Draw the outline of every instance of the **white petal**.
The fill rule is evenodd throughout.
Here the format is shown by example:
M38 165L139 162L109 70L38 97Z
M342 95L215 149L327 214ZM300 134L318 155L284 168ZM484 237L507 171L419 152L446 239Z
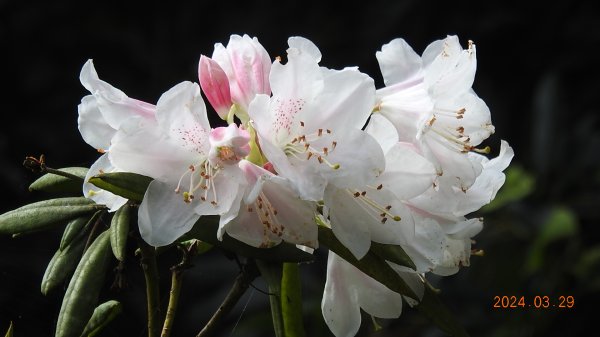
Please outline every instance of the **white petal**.
M336 170L325 164L319 164L314 158L312 160L325 178L331 183L341 188L348 187L362 187L369 184L385 170L385 158L382 150L378 142L366 132L354 129L350 129L340 134L334 131L329 135L325 135L318 140L312 143L316 149L327 147L331 148L331 144L334 140L338 145L324 158L334 165L340 165Z
M483 223L480 219L476 218L474 219L468 219L460 221L454 221L447 224L443 224L443 228L448 236L454 239L470 239L476 235L483 229Z
M300 53L309 54L318 64L321 60L322 54L316 45L311 41L303 37L296 36L288 38L288 44L290 48L297 49Z
M476 63L475 46L471 45L469 50L463 50L456 36L449 36L445 40L432 43L423 54L423 61L426 72L425 81L428 85L432 94L437 97L447 95L455 95L469 90L472 86L476 70Z
M402 200L406 200L415 197L419 195L431 187L436 177L436 170L432 163L422 156L418 154L414 146L409 143L396 143L387 153L385 158L386 162L385 172L377 179L378 184L382 184L386 188L390 189L396 196Z
M109 208L109 212L113 212L117 210L127 202L127 199L116 195L108 191L99 188L88 182L90 178L101 173L105 173L116 172L115 168L111 163L108 157L108 154L104 154L90 167L84 181L83 188L83 195L88 198L93 200L98 204L105 205Z
M422 77L422 64L420 56L401 38L397 38L382 47L382 50L377 52L376 56L379 63L384 80L386 86L406 81L410 81L418 77Z
M288 61L284 66L276 60L272 66L269 78L273 97L278 97L296 99L307 99L315 97L323 88L323 76L317 62L314 59L312 55L290 50L292 53L288 54Z
M209 179L212 180L211 185L207 190L198 189L196 193L194 201L196 213L202 215L219 215L228 212L235 200L239 198L239 194L243 194L244 188L246 184L242 171L236 165L227 165L222 168ZM205 201L200 200L201 195L205 197Z
M169 184L154 180L149 185L138 211L138 222L141 236L146 242L155 247L164 246L172 243L191 229L200 216L194 212L193 204L189 204L184 202L180 194L175 193L173 187Z
M353 273L353 279L356 285L356 290L359 304L361 308L371 315L376 317L390 319L399 317L402 311L402 295L393 291L369 276L363 273L350 264L347 268L351 268Z
M78 107L78 128L84 140L90 145L96 149L106 150L109 148L111 139L116 132L105 120L97 105L96 99L92 95L84 96Z
M357 207L355 202L351 200L352 196L348 195L348 191L330 186L325 190L324 202L329 208L329 215L332 231L340 242L347 248L348 248L357 259L361 259L368 252L371 242L371 237L368 222L361 220L367 216L362 207Z
M335 129L340 131L350 129L362 129L365 125L368 118L375 105L375 88L373 79L368 76L356 70L347 68L342 70L329 70L323 69L324 86L322 92L306 107L303 120L306 124L306 130L329 129Z
M372 114L370 118L369 122L365 130L368 134L372 136L378 142L382 149L384 154L387 154L390 149L399 142L398 133L395 127L388 119L384 117L380 114Z
M190 152L207 155L210 147L208 140L210 129L205 105L200 93L200 88L197 83L187 82L183 82L176 85L161 96L157 104L156 118L164 134L169 135L172 140Z
M336 261L337 256L333 253L329 252L327 271L327 276L321 306L324 319L329 328L336 337L354 337L360 328L361 320L361 316L359 307L357 303L357 295L351 291L351 287L349 287L344 265Z

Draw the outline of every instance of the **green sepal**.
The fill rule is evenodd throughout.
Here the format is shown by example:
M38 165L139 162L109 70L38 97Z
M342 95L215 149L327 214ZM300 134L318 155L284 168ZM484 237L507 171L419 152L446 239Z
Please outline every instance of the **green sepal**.
M112 219L110 229L110 239L111 243L112 251L115 257L120 261L124 261L126 253L127 237L128 237L130 222L130 206L126 204L120 208L116 211Z
M82 182L66 177L51 173L46 173L32 183L29 187L29 191L42 191L52 193L63 193L76 194L80 195L82 192ZM71 174L84 180L89 169L84 167L65 167L58 170Z
M95 308L92 316L85 327L80 337L91 337L95 336L118 315L122 312L122 307L121 303L115 300L109 300Z
M41 282L41 293L47 295L59 286L72 275L78 264L82 256L85 246L87 240L85 235L80 235L66 246L64 248L57 250L47 267Z
M257 248L246 244L233 238L224 233L222 240L218 240L216 233L218 228L219 216L202 216L188 233L181 237L179 241L185 241L193 238L238 254L244 256L260 260L284 262L306 262L314 260L314 256L310 254L298 249L295 245L283 242L274 247L266 248Z
M5 335L5 337L13 337L13 322L11 321L8 329Z
M43 201L27 205L0 215L0 235L5 234L9 235L14 234L28 233L48 229L56 225L60 225L70 220L84 215L104 207L88 202L83 203L80 198L61 198L64 199L74 200L75 202L71 203L65 200L55 199Z
M366 274L383 284L391 290L408 297L418 300L417 296L414 292L391 266L382 258L370 250L360 261L337 239L331 229L323 226L318 226L319 236L319 242L323 244L336 254L359 269Z
M149 184L153 179L149 177L133 173L125 172L117 172L113 173L105 173L94 176L88 181L97 187L123 197L137 202L141 202Z
M105 275L109 265L110 259L110 234L108 230L102 233L97 237L81 259L72 277L64 297L58 317L55 337L79 337L90 319L97 303L99 294L104 282Z

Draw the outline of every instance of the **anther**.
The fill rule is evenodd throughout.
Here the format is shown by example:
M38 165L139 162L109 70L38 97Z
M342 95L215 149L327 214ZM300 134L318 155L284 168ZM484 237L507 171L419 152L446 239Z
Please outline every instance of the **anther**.
M307 155L307 160L309 160L313 155L313 153L309 151Z
M393 220L396 221L400 221L401 219L401 217L396 215L396 216L393 217Z

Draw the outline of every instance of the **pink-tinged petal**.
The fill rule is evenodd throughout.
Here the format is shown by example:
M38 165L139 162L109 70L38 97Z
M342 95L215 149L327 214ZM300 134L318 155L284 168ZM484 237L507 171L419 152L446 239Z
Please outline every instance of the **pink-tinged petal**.
M357 295L353 288L349 284L345 267L340 260L333 252L329 252L327 271L327 276L321 306L323 316L325 321L329 328L336 337L354 337L360 328L361 320L360 308L357 304Z
M106 123L103 116L98 108L96 99L91 95L89 95L84 97L78 107L78 128L84 140L90 145L96 149L101 150L107 150L110 146L111 139L115 135L116 130Z
M317 248L317 229L314 219L317 207L315 203L301 200L296 192L290 186L288 181L269 172L258 166L243 160L239 165L244 172L249 186L240 208L238 217L230 222L224 225L224 230L231 236L254 247L266 247L274 245L282 241Z
M156 247L164 246L172 243L191 229L200 216L194 212L194 206L184 202L179 194L174 193L173 187L169 184L154 180L149 185L138 211L138 223L141 236L149 244Z
M204 158L197 156L192 156L189 151L183 148L161 133L161 130L156 127L148 127L127 133L122 132L117 134L118 140L110 148L109 155L111 162L117 167L124 171L136 173L144 175L166 182L170 182L173 186L174 190L180 177L190 165L196 165Z
M80 75L80 80L83 86L88 89L97 101L96 103L98 108L101 112L107 124L117 130L124 121L133 116L140 116L150 119L154 119L155 109L154 105L130 98L120 90L112 86L104 81L100 80L94 67L92 60L88 60L82 68Z
M209 154L209 160L213 166L231 165L236 164L242 159L248 155L250 151L249 140L250 142L250 135L248 131L240 128L235 124L231 124L226 127L219 127L212 130L209 135L209 141L211 146Z
M385 85L389 87L394 84L413 80L423 77L422 68L422 62L420 57L402 38L397 38L382 47L382 50L377 52L376 55L384 80Z
M421 194L431 187L437 176L435 168L431 162L419 154L413 144L400 142L394 145L386 154L385 160L386 162L385 172L377 179L377 183L393 192L396 197L402 200L406 200L417 196Z
M232 100L246 110L256 94L270 94L269 74L271 67L271 59L266 51L256 38L251 38L247 35L242 36L236 35L232 35L226 48L221 44L216 44L212 58L219 64L227 75L229 79Z
M90 178L99 174L104 173L116 172L115 168L111 163L108 157L108 154L104 154L91 166L84 180L83 189L83 195L88 198L91 199L98 204L105 205L109 208L109 212L113 212L117 210L127 202L127 199L123 198L105 190L103 190L88 182Z
M157 104L157 111L156 115L158 123L164 134L168 135L172 141L177 143L183 148L192 153L207 156L210 146L208 140L208 136L211 129L208 119L205 105L202 99L199 86L191 82L182 82L170 89L161 96Z
M226 119L232 104L228 77L217 62L203 55L200 58L198 73L201 88L211 105L222 119Z

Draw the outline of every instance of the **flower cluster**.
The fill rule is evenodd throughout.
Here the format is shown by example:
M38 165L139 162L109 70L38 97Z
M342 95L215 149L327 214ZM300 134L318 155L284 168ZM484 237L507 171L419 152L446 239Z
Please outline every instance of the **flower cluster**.
M434 42L419 56L402 38L391 41L376 54L386 86L377 90L372 78L353 67L336 70L320 66L321 52L309 39L291 36L286 58L272 58L255 37L232 35L227 46L216 44L212 57L201 56L198 69L199 83L181 82L165 92L155 105L137 100L99 79L91 60L84 65L79 79L90 92L79 105L79 128L84 140L103 154L88 172L88 178L101 172L133 172L153 178L139 207L138 220L141 235L151 246L166 246L188 232L202 215L219 215L218 239L226 234L254 247L271 247L285 241L306 250L318 248L318 225L328 227L357 260L366 255L372 242L400 245L414 262L416 270L389 263L420 298L423 293L423 273L448 275L469 264L472 239L482 228L482 219L464 217L491 201L505 180L503 172L513 158L513 150L502 140L498 157L488 160L489 147L481 148L480 144L494 132L489 109L471 88L476 70L476 48L470 40L465 50L454 35ZM354 336L360 325L360 308L375 317L392 318L401 315L402 297L330 251L322 310L326 322L336 336ZM85 183L84 195L116 211L127 200ZM202 94L228 126L211 128ZM411 304L421 299L403 298Z

